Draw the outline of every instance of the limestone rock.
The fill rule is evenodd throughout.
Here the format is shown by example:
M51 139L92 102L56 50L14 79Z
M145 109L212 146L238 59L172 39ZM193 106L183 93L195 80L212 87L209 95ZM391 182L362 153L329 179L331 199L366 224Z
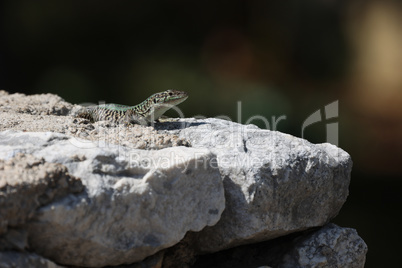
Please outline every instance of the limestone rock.
M83 186L80 180L69 174L66 167L59 164L45 162L43 158L37 158L31 155L18 154L13 158L6 161L0 159L0 235L5 233L9 227L17 227L24 224L28 219L32 217L37 208L53 201L64 197L71 193L78 193L83 190ZM16 242L8 241L11 243L18 243L16 239L11 239ZM4 248L5 242L4 240L2 244L0 248ZM15 237L15 234L9 234L8 237Z
M0 96L0 112L7 112L5 113L13 112L29 114L36 115L66 115L73 109L74 105L65 101L59 96L52 94L41 94L27 95L19 93L11 94L7 94L9 93L1 89Z
M215 226L208 227L196 235L194 241L200 252L214 252L239 245L267 240L312 227L324 225L337 215L347 198L352 164L351 158L345 151L331 144L313 144L303 139L279 132L260 129L253 125L243 125L223 120L208 118L210 119L182 119L178 124L185 124L184 128L177 130L166 129L165 131L178 135L190 141L193 147L200 148L207 148L217 155L217 163L225 186L226 207L221 219Z
M89 123L69 116L79 107L67 103L57 96L51 94L28 96L21 94L10 94L0 91L0 159L4 159L0 164L0 243L3 257L10 253L9 249L30 250L58 264L93 267L129 264L147 259L136 267L160 266L164 255L162 250L179 242L186 235L186 244L181 247L183 255L177 254L171 248L167 253L166 263L174 267L176 258L190 263L201 253L213 252L274 239L284 239L306 229L312 236L302 235L282 250L284 258L258 263L256 267L287 265L314 266L338 264L344 265L364 263L365 245L353 231L328 225L314 233L311 228L325 225L337 215L347 197L352 161L346 152L330 144L313 144L290 135L217 119L185 119L158 123L153 127L132 126L128 127L106 122Z
M293 247L283 258L283 263L278 267L283 268L306 267L328 267L363 268L365 263L365 259L367 251L367 246L363 240L358 235L355 229L347 228L342 228L334 224L328 224L319 230L303 237L299 238Z
M4 252L0 252L0 268L57 268L61 268L65 267L56 264L40 256L31 253L21 252L6 251Z
M18 93L12 94L0 90L0 131L11 130L18 130L26 132L53 132L65 134L92 141L94 143L111 143L137 149L159 149L177 146L189 146L188 141L174 135L158 134L153 127L145 127L137 125L127 126L121 125L107 121L101 121L90 124L89 120L73 117L85 107L78 105L74 105L66 102L59 96L52 94L27 95Z
M188 231L199 231L206 226L216 224L224 208L224 197L223 186L219 172L215 167L216 158L208 149L180 147L168 148L156 151L146 151L108 144L103 147L89 142L54 133L29 133L6 131L0 133L0 159L6 159L14 156L17 152L21 152L43 158L49 162L61 163L68 168L69 173L81 179L85 189L80 195L71 195L41 207L27 225L29 246L37 253L61 264L94 267L133 263L153 254L162 249L173 245L180 241Z
M354 229L340 227L334 224L329 224L319 228L314 228L306 231L293 234L268 241L240 246L227 250L201 256L197 260L194 265L188 266L179 262L174 266L167 267L182 267L201 268L205 267L214 268L232 268L255 267L296 268L308 267L349 268L360 268L364 267L367 250L367 246Z

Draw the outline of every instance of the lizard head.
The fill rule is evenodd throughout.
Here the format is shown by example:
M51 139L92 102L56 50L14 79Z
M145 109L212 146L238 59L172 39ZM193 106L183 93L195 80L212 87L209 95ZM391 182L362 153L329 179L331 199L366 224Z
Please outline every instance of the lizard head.
M183 91L173 90L170 89L165 91L152 95L149 99L153 104L158 105L158 104L169 105L175 106L184 101L188 98L188 94L187 93Z
M184 101L188 98L188 94L186 92L174 90L166 90L166 91L154 94L147 99L142 103L138 105L137 112L143 115L148 122L150 122L157 119L161 116L168 110Z

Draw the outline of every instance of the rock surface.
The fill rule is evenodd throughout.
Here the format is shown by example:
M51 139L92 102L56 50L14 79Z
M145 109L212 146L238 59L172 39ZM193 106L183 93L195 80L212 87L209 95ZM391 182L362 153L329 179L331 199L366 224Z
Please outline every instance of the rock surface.
M206 255L199 257L196 263L190 267L197 268L201 268L205 267L214 268L232 268L255 267L294 268L304 267L363 268L367 251L367 246L354 229L346 228L342 228L334 224L328 224L321 228L317 228L301 233L294 234L269 241L243 246L236 247L228 250Z
M358 235L355 229L347 228L342 228L334 224L329 224L317 231L301 237L296 240L294 246L283 257L281 267L285 268L300 267L338 267L363 268L367 251L367 246L363 240Z
M196 148L209 148L217 157L218 165L225 186L226 207L221 219L215 226L208 227L196 235L194 243L200 252L213 252L243 244L267 240L312 227L324 225L337 215L347 198L352 164L351 158L345 151L331 144L312 144L305 140L283 133L260 129L253 125L244 125L222 120L209 118L200 120L188 119L182 119L187 125L184 129L168 131L186 139Z
M367 248L354 230L326 224L337 215L347 197L352 163L349 154L330 144L313 144L290 135L217 119L191 119L167 120L152 127L124 126L107 122L91 122L71 117L80 107L65 102L57 96L49 94L28 96L0 91L0 234L0 257L8 262L5 267L11 267L12 258L20 258L22 262L40 257L42 265L32 267L52 267L57 264L93 267L113 266L133 263L146 259L132 267L160 267L163 261L163 267L203 267L191 264L203 253L224 254L224 249L239 251L242 246L247 248L240 259L252 257L251 249L261 241L270 244L269 252L277 253L255 265L266 267L307 267L326 266L363 267ZM9 250L28 250L39 255ZM277 243L283 246L274 248Z
M0 268L63 268L66 266L60 266L51 261L44 258L36 254L17 252L11 252L13 251L7 252L0 252Z
M26 95L17 93L9 95L6 91L0 90L0 112L1 118L0 131L12 129L27 132L53 132L66 134L94 142L101 146L105 143L109 143L123 145L135 149L160 149L175 146L189 146L189 142L177 136L178 135L160 134L151 127L146 127L135 125L129 127L104 121L97 122L91 125L88 120L72 117L85 107L78 105L74 105L66 102L58 96L53 94Z
M61 200L41 207L28 225L28 237L30 246L39 254L62 264L76 265L96 267L136 262L180 241L187 231L199 231L207 225L214 225L219 219L224 207L224 195L222 182L218 170L211 165L216 160L209 150L183 147L174 147L156 151L145 151L110 145L103 148L87 141L82 143L87 148L78 148L79 141L61 134L51 133L27 133L6 131L0 133L0 158L6 159L13 156L18 152L43 157L46 161L60 163L66 166L71 174L81 179L86 191L79 195L70 195Z
M28 219L32 218L36 209L57 199L60 199L72 193L78 193L83 190L83 186L80 180L69 174L66 167L55 163L48 163L31 155L16 154L16 157L6 161L0 158L0 235L6 233L8 227L17 227L24 224ZM0 246L1 250L4 244Z

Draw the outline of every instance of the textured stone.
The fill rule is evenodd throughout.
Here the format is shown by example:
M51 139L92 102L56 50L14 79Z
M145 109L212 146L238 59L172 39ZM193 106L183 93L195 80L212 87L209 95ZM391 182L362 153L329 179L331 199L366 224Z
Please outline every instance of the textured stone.
M37 208L53 201L64 197L71 193L78 193L83 190L83 186L80 180L69 174L66 167L59 164L45 162L43 158L37 158L31 155L18 154L13 158L7 161L0 160L0 234L4 234L9 227L17 227L24 224L27 220L31 218ZM18 237L24 237L16 234L19 232L14 231L7 235L5 240L0 245L0 250L8 244L17 246L20 250L24 248L24 242L19 242Z
M59 96L52 94L27 95L18 93L12 94L0 90L0 131L12 129L27 132L53 132L66 134L91 141L98 144L107 143L111 143L138 149L159 149L176 146L189 146L187 141L175 135L160 134L151 127L145 127L137 125L126 126L117 124L107 121L102 121L91 123L87 119L74 118L74 115L81 111L83 107L79 105L74 105L66 102Z
M138 262L164 248L172 246L181 240L188 231L199 231L206 226L215 224L219 219L225 205L222 181L218 170L214 168L216 160L209 150L200 148L175 147L154 151L139 150L107 144L103 147L87 141L79 140L61 134L51 133L27 133L7 131L0 133L0 158L9 158L20 152L31 154L37 157L43 157L46 161L60 163L66 166L72 175L81 178L85 191L79 195L70 195L56 202L40 207L27 226L29 246L38 254L62 264L93 267Z
M300 238L283 258L282 263L279 267L282 268L307 267L328 267L363 268L365 263L365 259L367 251L367 246L363 240L358 235L355 229L347 228L342 228L334 224L328 224L317 231Z
M0 112L11 113L16 112L22 114L28 114L41 116L42 115L66 115L73 109L74 105L65 101L59 96L52 94L41 94L27 95L19 93L9 94L6 91L2 90L0 92Z
M240 246L219 252L200 256L194 265L189 265L185 263L185 259L179 259L173 267L212 268L232 268L255 267L296 268L308 267L349 268L360 268L364 267L367 250L367 246L354 229L340 227L334 224L329 224L321 228L314 228L306 231L293 234L268 241Z
M190 141L193 147L200 148L208 148L217 155L218 166L225 186L226 207L221 219L215 226L208 227L196 235L194 242L200 252L213 252L239 245L267 240L312 227L324 225L337 215L347 198L352 164L351 158L345 151L331 144L312 144L305 140L284 133L260 129L253 125L244 125L222 120L209 118L197 120L193 119L182 119L180 123L185 124L185 128L176 130L165 129L170 133L174 133Z
M22 185L9 178L13 168L3 169L6 180L0 180L1 195L6 198L0 199L0 249L29 249L53 261L67 265L94 266L118 265L140 261L148 257L139 267L160 266L163 258L163 249L178 243L187 232L186 244L177 245L181 254L175 254L174 248L169 249L164 262L174 267L176 259L191 263L197 254L218 251L225 249L272 239L286 239L304 230L308 233L294 240L307 242L298 248L291 243L282 249L280 256L286 256L280 264L307 267L306 255L312 266L346 264L355 256L365 256L364 247L348 229L331 229L326 238L305 238L312 233L310 228L324 225L337 215L347 197L352 163L349 155L335 146L328 144L313 144L290 135L217 119L185 119L164 121L152 127L132 126L128 127L106 122L91 124L84 120L73 119L70 115L79 107L65 102L59 97L51 94L28 96L0 91L0 115L2 122L0 131L0 158L15 162L15 166L22 165L27 176L22 176ZM68 174L76 181L81 180L83 192L57 186L60 178ZM64 168L61 173L50 173L51 180L41 173L51 161ZM265 266L278 267L280 258L256 264L252 267ZM193 148L178 147L152 151L135 149L159 149L177 145L193 146ZM40 131L51 131L88 139L83 140L60 134ZM323 250L327 242L334 251ZM34 158L29 165L22 157ZM354 263L364 263L364 259L358 257ZM26 132L13 132L6 129L22 130ZM19 201L24 205L18 208Z
M0 252L0 268L63 268L63 266L58 265L42 257L35 254L24 252L20 252L7 251L3 252Z

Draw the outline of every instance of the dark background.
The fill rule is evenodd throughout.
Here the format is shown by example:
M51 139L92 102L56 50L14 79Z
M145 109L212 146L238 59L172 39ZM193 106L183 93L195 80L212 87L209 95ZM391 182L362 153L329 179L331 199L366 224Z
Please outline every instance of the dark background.
M0 2L0 89L28 94L54 93L73 103L94 102L103 101L131 105L138 103L153 93L170 88L187 91L191 97L180 106L186 117L225 115L244 124L252 115L262 115L270 120L285 115L286 119L278 123L277 130L301 137L302 122L312 113L335 101L339 101L339 117L316 123L305 130L305 138L315 143L326 142L326 123L339 123L339 146L351 154L354 163L349 199L334 222L344 227L355 228L369 246L366 267L395 267L400 264L401 240L401 224L402 182L402 1L337 1L333 0L245 1L53 1L10 0ZM242 120L237 119L237 101L242 103ZM251 122L263 127L258 120Z

